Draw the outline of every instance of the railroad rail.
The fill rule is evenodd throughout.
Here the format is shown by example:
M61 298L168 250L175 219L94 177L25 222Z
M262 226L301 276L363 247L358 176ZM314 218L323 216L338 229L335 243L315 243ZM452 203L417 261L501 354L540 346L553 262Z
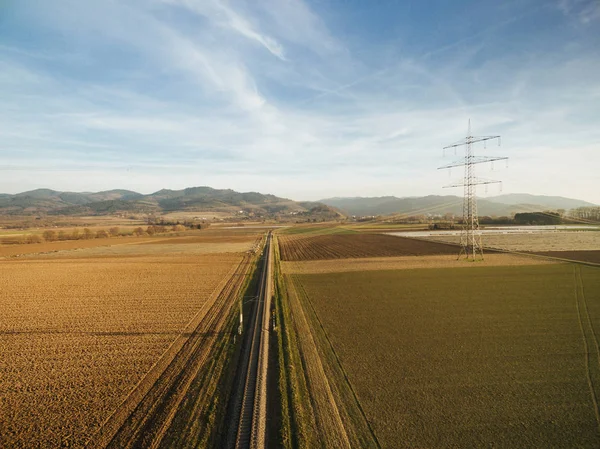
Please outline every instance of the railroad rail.
M266 240L261 273L257 300L246 336L246 341L241 361L239 365L241 369L237 386L238 391L234 392L235 402L227 447L238 449L261 449L266 447L267 435L267 421L266 417L267 407L267 372L268 364L271 297L272 250L271 246L272 236L269 232Z

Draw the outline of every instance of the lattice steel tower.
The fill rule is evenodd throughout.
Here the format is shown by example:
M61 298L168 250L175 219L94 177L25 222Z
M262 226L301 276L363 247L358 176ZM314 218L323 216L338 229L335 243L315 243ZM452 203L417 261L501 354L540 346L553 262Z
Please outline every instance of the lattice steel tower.
M483 259L483 252L481 232L479 227L479 223L477 207L476 186L501 183L501 181L479 178L475 177L475 165L480 163L491 162L493 167L493 161L508 160L508 157L498 157L474 156L473 144L480 142L484 142L484 147L487 141L497 139L499 147L501 142L500 136L482 136L476 137L471 135L471 124L469 120L467 137L451 145L444 147L444 150L454 148L465 146L465 154L464 159L438 168L441 169L448 169L455 167L464 166L464 178L462 182L455 183L444 187L446 188L457 187L464 187L463 211L462 228L460 238L460 247L458 258L459 260L464 254L467 259L478 260L476 259Z

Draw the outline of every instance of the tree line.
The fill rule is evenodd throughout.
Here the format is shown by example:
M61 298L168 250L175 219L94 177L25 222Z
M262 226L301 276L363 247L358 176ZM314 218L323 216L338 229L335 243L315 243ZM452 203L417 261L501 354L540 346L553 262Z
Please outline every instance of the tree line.
M119 227L112 227L107 230L103 229L95 230L86 227L81 230L77 228L70 232L63 230L56 231L54 230L45 230L41 235L37 234L31 234L18 239L15 243L25 244L74 240L82 240L101 239L115 237L120 237L132 235L137 236L151 236L157 234L162 234L170 232L178 232L185 231L186 227L181 224L176 224L171 226L161 225L150 225L146 227L136 227L131 233L122 231Z

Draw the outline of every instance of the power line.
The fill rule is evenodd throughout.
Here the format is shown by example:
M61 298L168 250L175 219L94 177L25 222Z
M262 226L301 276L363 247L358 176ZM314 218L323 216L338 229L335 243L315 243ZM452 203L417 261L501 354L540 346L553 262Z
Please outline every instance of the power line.
M508 160L508 157L497 157L475 156L473 148L473 144L488 141L497 140L499 146L501 142L500 136L484 136L476 137L471 135L471 123L469 118L468 127L468 133L467 137L457 142L443 148L444 150L452 148L465 147L465 154L463 159L440 167L437 169L449 169L453 167L464 166L464 177L462 181L445 186L445 188L458 187L464 187L462 230L461 228L459 259L464 255L468 259L476 260L477 258L483 259L482 235L480 230L477 206L476 185L487 185L501 182L489 179L479 178L475 176L475 166L480 163Z

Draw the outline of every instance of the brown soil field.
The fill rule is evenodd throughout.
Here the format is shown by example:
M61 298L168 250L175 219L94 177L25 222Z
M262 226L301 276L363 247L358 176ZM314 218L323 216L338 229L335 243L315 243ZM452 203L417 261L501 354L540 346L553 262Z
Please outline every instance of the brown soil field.
M242 254L164 255L159 256L117 257L70 259L65 258L20 260L8 259L0 261L0 309L2 313L0 320L0 447L29 448L82 447L168 348L192 319L203 311L203 305L218 292L220 287L242 260Z
M509 254L495 253L486 254L484 261L471 262L464 259L458 260L456 255L437 255L417 257L413 256L384 257L325 260L309 261L281 261L281 270L283 274L311 274L345 272L362 271L399 270L426 268L449 268L489 266L518 266L548 264L559 263L553 261L540 258Z
M220 235L216 233L204 235L188 235L176 238L169 237L167 238L159 238L146 242L148 244L164 244L162 243L183 244L208 243L244 243L253 242L256 238L256 233L244 235Z
M27 256L35 258L39 255L52 256L66 256L85 257L115 255L133 255L154 254L171 252L192 251L196 253L235 252L244 252L253 247L260 234L259 230L247 230L242 233L235 230L203 231L189 231L168 235L133 237L121 237L59 241L34 244L0 245L0 258L10 258Z
M63 221L68 220L81 226L88 224L99 226L116 226L121 225L125 226L142 225L146 224L145 220L139 219L131 219L123 217L111 216L86 216L76 217L70 216L62 217L58 216L56 221L63 220Z
M28 254L36 254L49 253L59 251L69 251L77 249L92 248L106 246L119 245L133 243L141 243L147 241L152 241L153 238L147 237L122 237L118 238L111 238L83 240L74 240L55 242L50 242L31 244L8 245L4 246L0 245L0 258L5 257L15 257Z
M551 232L524 234L492 234L483 236L483 245L487 248L494 248L511 251L529 251L534 252L557 251L571 251L600 250L600 232L594 231L584 231L578 232L571 231L567 232ZM460 240L459 236L432 236L423 238L433 241L458 244Z
M313 308L379 442L383 448L490 447L523 448L562 447L600 448L600 416L596 398L600 397L600 354L597 335L600 324L600 269L566 263L536 266L456 268L293 275L293 283L304 291L304 311Z
M129 257L171 255L177 254L184 255L220 254L223 253L242 253L250 250L254 246L254 241L239 243L179 243L175 240L172 242L164 241L160 244L135 243L79 249L75 250L52 253L41 255L24 256L25 258L29 257L38 258L58 258L62 257L75 258L94 258L117 257Z
M192 221L194 220L201 221L203 218L209 221L222 219L229 218L236 215L236 212L204 211L205 212L197 211L179 211L177 212L172 212L164 214L160 216L166 220L175 221L177 220L182 221L188 220Z
M259 234L263 234L271 228L269 225L259 226L260 225L252 226L237 226L233 223L230 223L225 226L215 225L211 225L208 229L200 231L204 237L209 237L226 236L230 237L239 236L250 236Z
M281 260L286 261L320 260L354 258L394 256L407 256L449 254L457 254L457 247L448 244L433 242L428 242L412 239L379 234L332 234L328 235L305 236L299 235L283 235L279 237Z
M116 227L119 229L119 233L126 236L130 236L137 227L141 227L146 230L147 225L143 223L122 225L117 223L110 223L110 222L104 225L100 224L94 224L78 226L71 225L63 226L58 225L45 227L30 227L26 229L0 229L0 244L16 244L16 237L31 235L37 235L41 236L46 231L53 231L57 233L63 231L70 235L74 230L78 230L81 234L84 228L90 229L94 233L100 230L108 231L111 227Z
M80 227L103 226L103 227L122 226L126 227L147 225L146 216L141 216L135 219L131 219L126 217L108 216L62 216L58 215L46 216L40 219L30 215L20 216L0 215L0 235L5 231L1 228L14 226L27 227L33 229L38 227L51 226L55 226L61 228L66 228L75 226Z
M600 264L600 250L590 250L586 251L554 251L538 252L535 254L563 259L593 263Z

